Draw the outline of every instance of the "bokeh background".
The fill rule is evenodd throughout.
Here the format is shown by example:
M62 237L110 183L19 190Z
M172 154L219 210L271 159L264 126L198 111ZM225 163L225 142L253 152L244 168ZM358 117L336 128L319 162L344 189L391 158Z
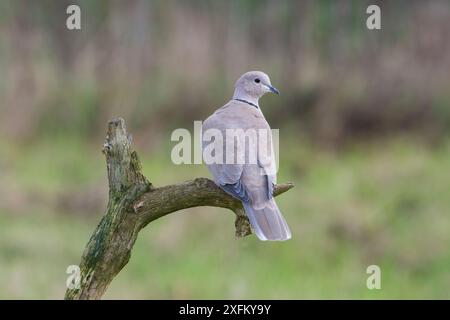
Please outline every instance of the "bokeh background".
M105 298L259 298L263 299L334 298L450 298L450 4L447 0L411 1L121 1L1 0L0 11L0 298L63 298L68 265L78 264L83 249L106 207L107 187L105 160L100 150L105 137L107 120L119 116L124 117L148 179L158 186L209 175L205 166L174 166L170 159L170 133L177 128L193 129L193 120L203 120L231 97L235 80L247 70L265 70L282 94L261 99L262 109L273 128L280 128L280 162L279 181L293 181L297 186L277 200L293 231L293 239L284 243L262 243L253 236L235 240L233 213L217 208L193 208L159 219L141 232L130 261L109 288ZM81 7L82 31L66 30L66 6L76 3ZM378 4L382 12L382 30L374 31L366 29L367 5ZM382 290L366 289L366 267L373 264L381 266Z

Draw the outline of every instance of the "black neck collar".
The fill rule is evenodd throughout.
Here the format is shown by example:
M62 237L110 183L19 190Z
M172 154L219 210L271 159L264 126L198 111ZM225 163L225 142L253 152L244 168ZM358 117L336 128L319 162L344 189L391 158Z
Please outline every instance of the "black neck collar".
M246 100L242 99L235 98L234 100L249 104L250 105L258 109L259 109L258 105L255 104Z

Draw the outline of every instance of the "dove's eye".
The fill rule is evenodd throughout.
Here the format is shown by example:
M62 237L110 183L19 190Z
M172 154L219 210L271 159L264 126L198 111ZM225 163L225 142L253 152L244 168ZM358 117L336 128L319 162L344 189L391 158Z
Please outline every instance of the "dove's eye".
M257 78L253 81L256 83L260 83L260 79L258 78Z

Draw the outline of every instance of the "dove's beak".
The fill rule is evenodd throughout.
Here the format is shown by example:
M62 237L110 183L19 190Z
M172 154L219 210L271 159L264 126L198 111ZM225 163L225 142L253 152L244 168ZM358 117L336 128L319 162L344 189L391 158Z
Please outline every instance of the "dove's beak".
M280 92L274 87L270 85L267 85L268 88L270 92L277 94L280 94Z
M271 86L269 86L269 88L271 92L279 95L280 93L275 87Z

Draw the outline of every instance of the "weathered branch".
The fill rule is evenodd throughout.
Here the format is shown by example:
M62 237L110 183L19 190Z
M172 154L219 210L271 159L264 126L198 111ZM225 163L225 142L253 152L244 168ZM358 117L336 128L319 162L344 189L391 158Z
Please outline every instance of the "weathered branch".
M80 262L81 279L79 286L66 291L65 299L100 299L112 280L128 262L139 231L151 222L163 216L176 211L197 206L212 206L230 209L236 214L235 226L236 230L236 236L241 237L251 233L250 225L240 202L227 194L216 186L214 182L206 178L200 178L178 184L155 188L141 173L141 168L136 152L131 150L131 142L127 135L123 118L109 122L107 138L103 148L106 158L109 186L109 199L106 212L87 244ZM276 185L273 194L278 195L287 191L293 187L292 183Z
M141 228L152 221L173 212L184 209L199 206L210 206L226 208L232 210L237 215L236 230L236 236L241 237L251 233L249 223L243 211L241 202L230 196L222 190L212 181L206 178L197 178L194 180L188 181L178 184L170 185L155 189L142 195L134 204L134 210L140 217ZM292 188L292 183L277 185L274 192L276 196Z

